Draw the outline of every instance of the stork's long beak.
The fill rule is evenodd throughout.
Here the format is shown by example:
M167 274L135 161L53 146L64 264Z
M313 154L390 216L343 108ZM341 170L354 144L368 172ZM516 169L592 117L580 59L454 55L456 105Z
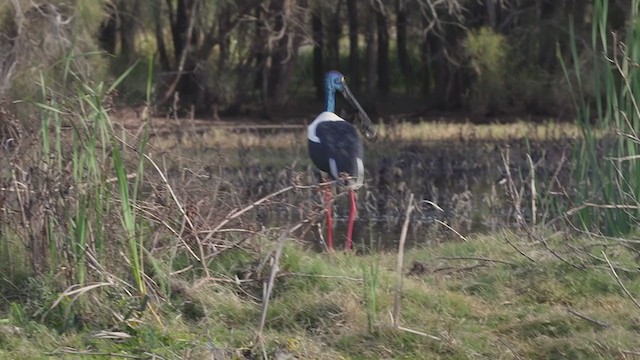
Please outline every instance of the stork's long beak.
M375 138L377 134L377 128L363 109L355 97L351 92L346 84L343 81L343 89L342 93L346 100L358 111L357 118L359 119L358 126L362 134L369 140L371 140Z

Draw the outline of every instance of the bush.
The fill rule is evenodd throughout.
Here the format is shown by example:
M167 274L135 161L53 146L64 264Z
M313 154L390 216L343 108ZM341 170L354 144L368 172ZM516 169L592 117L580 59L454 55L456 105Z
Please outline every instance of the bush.
M504 108L507 93L506 78L508 74L507 65L507 61L509 49L505 36L494 32L491 28L483 27L478 30L473 30L469 32L463 43L463 48L475 77L470 89L469 105L472 112L476 113L485 114Z
M61 68L67 68L70 62L74 63L75 75L85 80L92 79L97 81L105 77L107 68L104 59L99 56L80 56L97 48L94 36L103 16L103 1L88 1L78 0L70 2L52 1L41 4L27 0L11 0L0 5L0 98L5 97L12 99L33 99L40 91L41 74L45 73L55 81L62 82L61 76L66 73Z

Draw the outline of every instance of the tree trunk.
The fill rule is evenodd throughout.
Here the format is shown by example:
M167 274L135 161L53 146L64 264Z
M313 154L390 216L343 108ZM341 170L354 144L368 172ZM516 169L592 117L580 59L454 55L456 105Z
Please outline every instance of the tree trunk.
M174 61L177 65L179 63L182 52L187 45L185 42L187 41L187 33L189 21L188 10L190 6L190 0L178 0L174 17L173 15L172 28L172 35L174 51ZM170 7L170 16L173 12L172 9L171 0L166 0Z
M108 11L110 16L103 22L101 24L98 35L98 40L101 47L103 49L108 53L115 56L117 49L117 38L118 40L117 24L118 20L117 16L117 9L115 5L109 7Z
M420 57L421 87L422 93L429 96L433 80L432 75L431 57L430 55L431 51L430 40L429 41L430 36L428 34L423 37L420 49Z
M230 6L225 3L221 4L220 15L218 19L218 26L219 48L218 69L221 73L226 71L226 67L227 61L229 57L230 43L230 35L229 33L231 17L232 16Z
M340 59L339 42L341 35L341 24L340 17L342 0L338 0L335 10L329 22L330 28L327 33L328 47L328 56L327 62L329 69L334 70L340 70Z
M265 45L263 40L265 31L261 23L263 21L264 15L261 6L256 6L254 11L256 20L254 30L254 34L252 50L255 61L255 70L256 68L255 76L254 89L259 92L264 104L266 99L266 86L264 78L264 69L266 68L265 59Z
M121 43L120 56L124 58L128 63L135 53L135 40L138 27L138 17L140 14L140 5L139 1L121 0L118 5L120 17L120 33Z
M178 0L176 10L174 15L172 0L167 0L167 4L169 8L169 16L171 21L172 37L174 47L175 69L177 72L176 77L166 92L161 102L167 102L177 91L182 105L193 105L197 99L200 88L198 85L199 81L195 73L196 63L192 53L189 53L189 42L194 43L197 41L196 35L198 32L195 26L195 17L198 12L198 0Z
M323 32L321 15L319 9L318 9L312 13L312 23L313 49L313 69L314 85L316 89L316 97L321 100L324 96L324 82L323 80L324 76L323 53Z
M412 69L407 44L407 16L406 7L403 0L396 0L396 11L397 17L396 21L397 43L398 59L400 70L403 76L406 89L409 93L413 80Z
M350 86L357 92L360 87L359 60L358 23L357 0L347 0L348 19L349 33L349 64L348 71L350 82Z
M164 27L162 19L162 11L163 9L162 2L158 2L153 6L154 20L154 27L156 40L159 54L161 70L166 72L170 70L171 67L165 43L163 29Z
M378 89L382 95L387 95L390 91L390 72L389 49L389 34L387 17L383 9L379 9L376 13L378 40Z
M377 71L376 73L377 65L376 56L377 52L376 29L376 12L371 3L368 7L367 16L368 18L366 30L366 52L367 74L366 83L367 89L367 93L371 96L375 94L375 87L377 80Z
M433 81L433 88L429 95L429 103L430 107L440 110L444 110L447 108L448 98L448 90L450 73L446 58L444 54L445 49L442 40L433 35L428 35L429 48L433 57L432 65Z
M542 0L540 3L538 24L540 28L539 30L538 47L538 63L540 67L550 73L554 71L556 60L556 53L555 48L558 39L557 35L558 31L551 26L555 15L556 7L558 2L551 0Z
M297 61L298 49L302 41L302 36L293 24L292 18L297 16L293 13L301 8L306 8L306 0L278 0L271 3L270 13L273 15L278 14L285 14L282 16L275 16L275 20L274 33L285 32L280 40L276 41L275 47L271 53L269 76L267 87L268 102L267 107L268 110L279 110L284 106L287 99L287 92L292 78L295 65ZM286 29L285 24L285 20L288 21Z
M492 29L496 29L497 25L496 0L485 0L485 5L487 13L487 25L491 27Z

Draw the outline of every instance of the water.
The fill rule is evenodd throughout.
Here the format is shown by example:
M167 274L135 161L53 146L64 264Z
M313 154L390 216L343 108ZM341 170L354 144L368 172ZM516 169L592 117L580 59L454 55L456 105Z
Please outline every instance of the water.
M458 240L471 234L489 232L516 226L518 217L529 224L546 222L556 217L570 205L562 193L573 187L571 156L577 141L571 130L562 126L510 125L473 126L449 124L389 126L378 141L365 143L366 184L358 193L358 215L353 242L362 249L391 249L397 246L409 195L414 194L417 206L411 217L407 241L409 246L419 246L441 241ZM213 127L209 130L187 134L171 153L167 167L174 189L182 190L179 197L192 206L204 228L214 228L229 215L266 196L294 184L311 185L322 181L308 159L304 129L301 125L283 128L265 128L224 131ZM325 234L322 196L317 189L306 188L288 191L256 206L225 226L255 230L287 227L306 221L295 235L302 241L321 248ZM340 244L344 239L349 206L345 196L338 196L334 208L335 243ZM532 196L531 166L528 155L535 166L534 184L538 194ZM524 140L528 137L548 140ZM318 229L313 223L320 223L322 231Z
M529 223L533 222L531 207L533 201L537 204L536 222L546 221L555 216L547 206L557 185L549 180L555 175L559 183L568 184L571 166L561 160L561 154L569 152L572 145L563 139L550 141L530 142L523 140L460 140L450 141L414 142L380 142L369 148L365 162L367 181L365 186L358 191L358 216L354 233L354 244L361 249L391 249L397 246L409 195L414 194L417 206L411 217L407 240L409 246L427 245L439 241L460 239L470 234L494 231L514 226L519 213ZM285 149L254 146L226 152L241 159L216 169L217 176L240 191L236 198L237 206L250 203L298 181L303 184L316 184L320 179L301 148ZM314 246L322 247L322 240L326 233L322 198L317 189L303 189L288 192L256 207L242 225L258 229L266 227L283 227L305 221L321 223L322 237L316 226L309 227L308 223L300 229L299 236ZM338 196L334 205L334 230L336 247L340 248L345 238L349 205L346 196ZM538 194L534 199L531 195L531 167L527 158L528 153L536 165L535 183ZM336 188L336 193L342 193L342 189Z

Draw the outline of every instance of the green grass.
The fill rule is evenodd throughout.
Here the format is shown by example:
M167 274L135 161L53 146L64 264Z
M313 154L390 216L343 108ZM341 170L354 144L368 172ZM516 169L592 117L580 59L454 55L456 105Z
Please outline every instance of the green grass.
M638 310L624 293L605 263L593 264L580 270L559 260L537 243L507 233L499 235L471 237L467 243L450 243L408 250L405 259L405 271L417 261L429 270L424 274L405 275L400 322L405 327L440 337L440 341L392 328L389 313L393 306L395 253L360 255L337 253L330 255L311 252L296 245L287 245L281 261L281 269L268 311L264 338L267 351L271 356L279 351L305 358L337 358L358 359L375 358L472 359L476 358L581 359L601 359L620 358L624 351L638 351L636 338L640 325ZM171 301L154 304L157 317L149 311L140 312L137 322L127 326L99 328L95 321L82 328L58 333L27 312L3 310L0 314L0 358L45 358L46 354L62 348L88 352L141 355L154 354L170 358L197 358L207 355L211 345L229 352L252 348L260 310L262 281L268 274L268 270L246 282L215 281L205 284L184 282L174 286ZM222 256L210 272L214 279L230 279L257 264L245 251L237 250ZM587 260L566 246L568 242L579 248L591 244L590 239L572 238L548 242L553 249L570 261L580 263ZM611 243L607 255L617 268L633 266L633 254ZM618 271L622 281L633 296L640 296L640 278L636 273L622 274ZM118 341L95 338L99 330L123 331L132 337ZM535 263L526 259L505 243L507 238L534 259ZM608 325L604 327L571 313L570 310ZM474 260L471 256L510 262L505 264ZM376 306L366 303L374 297ZM101 301L114 301L101 295ZM368 281L362 281L363 269ZM43 295L41 302L51 301Z

